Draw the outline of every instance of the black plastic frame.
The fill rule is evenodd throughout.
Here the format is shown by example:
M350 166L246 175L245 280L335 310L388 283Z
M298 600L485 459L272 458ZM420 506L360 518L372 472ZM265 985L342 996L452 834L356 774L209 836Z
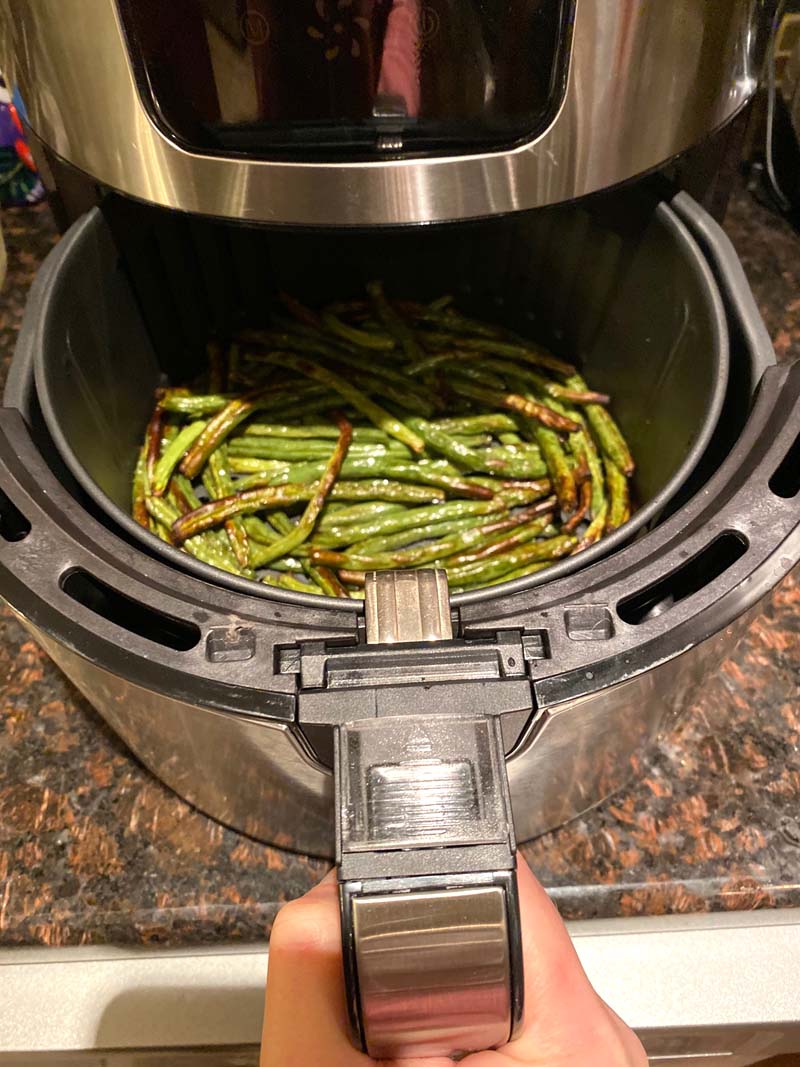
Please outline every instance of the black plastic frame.
M800 420L800 364L777 368L749 291L739 291L727 274L739 264L723 242L716 242L715 270L737 343L750 346L752 366L766 368L751 413L737 441L703 489L645 536L604 559L590 561L577 573L554 579L540 588L505 589L499 594L454 604L457 633L466 640L516 629L537 650L527 665L534 706L540 709L594 693L660 665L713 636L755 607L800 560L800 497L781 497L771 492L768 483L794 445ZM73 498L52 469L55 459L43 455L39 424L36 440L18 409L0 409L0 490L30 526L30 533L15 541L0 540L0 593L24 619L62 645L127 680L179 700L254 717L296 722L299 655L306 642L318 642L343 647L360 643L360 605L301 603L289 596L259 597L219 587L150 557L99 521ZM79 566L102 582L168 616L183 618L199 626L201 638L194 648L179 652L108 621L66 596L60 586L65 572ZM673 572L725 530L739 532L749 543L745 554L708 585L666 610L631 627L616 612L618 602ZM37 422L28 357L37 326L29 310L23 344L9 380L5 401L14 407L26 400ZM209 655L214 640L231 632L248 636L244 654L233 658ZM601 614L604 624L601 640L587 640L575 619Z

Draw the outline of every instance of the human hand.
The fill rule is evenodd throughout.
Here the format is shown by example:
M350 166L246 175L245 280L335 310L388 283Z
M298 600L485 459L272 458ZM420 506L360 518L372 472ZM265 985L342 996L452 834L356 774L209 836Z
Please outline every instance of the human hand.
M496 1051L473 1053L461 1061L467 1067L646 1067L648 1060L637 1037L597 995L586 977L558 912L522 858L518 859L518 879L525 978L525 1017L517 1038ZM272 931L260 1067L369 1067L377 1062L353 1048L349 1040L341 952L338 895L335 877L330 874L318 887L280 910ZM384 1067L453 1067L450 1058L381 1061Z

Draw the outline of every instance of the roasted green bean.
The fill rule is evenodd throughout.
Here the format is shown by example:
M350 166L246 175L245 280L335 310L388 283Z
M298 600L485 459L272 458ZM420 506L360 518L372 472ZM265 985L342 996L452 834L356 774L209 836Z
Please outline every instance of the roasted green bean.
M313 307L284 292L264 327L241 329L230 344L218 337L208 340L206 370L195 382L158 389L133 474L131 509L137 523L211 566L285 590L337 597L362 597L366 570L442 566L454 590L466 590L534 575L564 556L584 549L629 520L634 460L603 394L592 390L572 365L503 326L461 314L449 295L427 303L388 298L380 280L368 283L366 298Z

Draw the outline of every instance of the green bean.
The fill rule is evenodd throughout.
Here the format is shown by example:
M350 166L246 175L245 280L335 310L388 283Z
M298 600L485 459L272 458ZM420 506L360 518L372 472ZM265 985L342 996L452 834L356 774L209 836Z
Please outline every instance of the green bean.
M320 329L322 325L322 321L319 315L291 295L282 291L278 294L279 298L292 316L299 322L316 329Z
M607 516L608 518L608 503L604 500L600 510L593 516L592 520L576 548L576 552L581 551L600 540L605 531Z
M553 515L552 510L543 512L540 508L535 519L526 512L526 516L531 518L531 521L511 531L487 538L485 542L473 548L464 550L452 555L448 562L450 567L465 566L504 554L543 535L551 526ZM551 510L554 502L547 501Z
M453 476L443 471L413 463L401 463L392 461L382 466L385 476L403 481L407 480L438 487L450 495L478 499L492 499L495 491L471 482L457 475ZM368 462L362 463L354 459L350 476L354 477L358 476L356 472L361 467L367 468Z
M301 556L295 562L311 581L325 593L332 596L347 596L347 592L341 585L335 575L326 568L314 566L306 556ZM286 514L280 511L271 513L269 524L277 530L278 536L285 536L293 533L295 526ZM269 563L272 568L279 568L282 561L276 560Z
M448 493L452 496L464 496L487 500L491 494L480 492L466 481L460 484L431 472L422 471L416 472L410 465L369 463L346 459L344 469L349 491L356 495L342 495L343 491L337 488L332 499L367 500L366 487L362 493L353 488L360 484L366 486L367 480L374 485L378 499L391 500L401 503L418 503L422 500L443 500ZM275 485L302 484L317 480L324 470L324 463L299 463L289 467L288 472L246 475L238 479L236 484L237 492L265 488ZM389 496L383 493L384 488L388 491Z
M287 470L290 466L289 462L277 460L272 460L256 456L245 456L231 455L229 446L228 467L231 473L238 474L278 474Z
M424 419L416 417L406 418L406 425L419 435L430 448L444 456L465 470L476 472L486 472L490 470L484 457L481 453L459 443L450 435L444 431L438 429Z
M626 441L610 412L600 405L590 404L585 409L587 418L603 453L629 478L634 472L635 465ZM580 389L586 389L586 384L580 375L574 373L565 384Z
M440 307L430 304L419 309L418 316L422 321L432 323L450 331L454 331L458 333L472 334L491 339L498 339L501 335L501 329L496 326L466 317L453 309L444 310Z
M266 546L256 541L251 548L253 569L257 571L267 568L281 572L299 574L306 573L301 559L286 555L276 559L271 555L271 546Z
M480 377L488 381L490 375L496 380L496 371L510 382L519 382L524 390L532 388L545 396L568 401L575 404L606 404L610 401L608 395L583 389L572 388L555 382L526 366L519 366L510 361L491 356L477 370ZM410 373L419 374L446 363L462 361L466 358L486 358L484 353L445 352L430 356L416 364Z
M165 422L163 410L157 406L154 410L148 423L145 433L145 452L146 456L145 467L146 485L152 486L155 476L155 468L161 453L162 445L162 440Z
M313 331L298 332L294 330L289 332L276 332L266 336L273 348L290 350L311 356L316 360L320 357L340 363L344 366L358 371L361 377L361 387L367 393L376 393L405 408L429 415L434 410L429 396L422 388L420 384L381 362L375 357L331 341ZM270 352L266 350L260 354L263 360Z
M612 460L606 457L604 462L609 499L609 506L605 529L606 534L626 523L630 516L630 501L628 483L624 473Z
M160 524L169 530L179 514L176 508L164 499L150 495L145 498L145 504L149 514Z
M453 496L464 496L479 499L492 499L494 490L473 483L458 475L452 475L431 466L409 463L402 463L388 458L384 460L377 457L367 460L355 459L347 462L347 477L363 477L370 473L400 480L420 483L438 487Z
M295 356L289 353L272 354L281 364L324 384L339 394L378 428L409 447L413 452L420 453L424 451L424 441L409 429L399 420L371 400L363 393L331 371L312 361Z
M526 483L522 482L517 485L511 485L507 488L501 488L496 493L496 497L508 508L519 506L527 506L545 497L551 491L550 481L546 481L546 489L536 489L537 483L533 482Z
M483 583L533 562L554 561L571 553L577 543L574 537L559 535L552 538L523 545L503 555L458 567L448 566L447 561L443 561L442 565L447 572L449 581L456 585L464 584L464 582Z
M324 327L335 336L340 337L360 347L384 351L392 351L395 347L395 340L383 334L376 334L353 327L343 322L332 311L323 312L322 319Z
M602 463L592 436L588 430L582 430L575 434L571 434L569 438L570 447L575 455L581 450L586 457L591 483L591 512L593 517L599 513L605 501L605 484Z
M307 557L301 556L297 562L307 577L327 595L336 597L347 596L347 591L339 581L335 574L327 568L313 565ZM279 535L290 535L296 527L284 512L273 512L270 517L270 525L276 529ZM280 561L274 561L270 564L273 568L278 567Z
M350 571L340 567L338 574L341 581L350 586L358 586L363 587L365 583L366 572L360 571Z
M434 428L450 434L495 433L501 433L507 431L516 431L516 424L511 416L500 413L495 414L466 416L446 418L434 420L431 424Z
M243 432L247 436L310 440L317 439L334 441L339 437L335 426L315 423L296 425L272 424L260 422L248 423ZM369 427L353 427L353 447L362 444L393 446L405 449L406 448L380 430Z
M233 552L226 533L220 530L211 530L189 538L182 547L188 552L204 562L241 576L252 577L252 571L249 565L249 555L246 563L241 566ZM175 518L200 506L200 502L189 480L177 473L171 480L169 490L169 503L175 506Z
M350 505L334 505L328 504L325 508L318 524L318 529L323 530L332 524L341 525L350 522L360 522L368 518L373 518L381 514L398 513L406 510L403 505L377 501L372 501L365 503Z
M248 436L233 436L229 441L230 455L282 460L291 463L326 459L330 455L331 445L324 440L300 440L292 439L284 440L276 437ZM388 457L403 459L410 458L410 453L407 447L393 439L390 446L380 443L364 443L352 446L353 458Z
M147 470L147 450L145 444L139 450L134 473L132 495L132 515L136 522L147 530L149 526L149 514L147 510L145 499L148 494L148 487L146 474Z
M280 536L270 523L266 522L255 515L250 515L241 517L250 540L263 545L272 545Z
M309 582L305 582L288 574L277 574L271 573L262 577L261 581L265 584L278 588L295 592L299 592L314 595L322 595L322 589Z
M259 576L273 587L337 597L362 596L365 568L444 566L453 589L469 589L533 575L569 552L582 550L629 519L629 477L634 465L622 433L604 406L607 396L591 391L573 367L505 327L471 319L450 306L451 296L427 304L388 299L379 280L367 286L369 299L331 304L319 311L284 293L278 295L287 312L270 314L269 328L243 330L227 348L213 337L208 343L207 393L193 395L188 387L159 389L133 476L132 513L139 523L205 562L245 577ZM342 409L335 428L327 420L337 403ZM447 417L431 417L447 403Z
M335 572L326 567L315 567L309 564L307 573L319 586L323 593L329 596L340 598L347 598L349 595L348 591L341 582Z
M180 466L181 473L189 477L196 477L209 457L243 420L247 418L257 407L262 392L253 394L249 394L231 401L207 423L194 443L184 456Z
M390 304L385 295L381 281L373 281L367 284L367 290L376 315L389 334L402 348L406 356L412 363L424 357L422 351L411 328Z
M456 365L448 370L450 375L454 374L459 378L465 378L480 386L496 390L502 393L506 391L506 381L504 376L488 369L481 356L480 364L469 362L471 355L478 359L478 354L468 354L456 353ZM452 352L446 359L442 353L441 363L453 363Z
M460 519L430 524L356 542L350 546L350 550L358 555L372 555L386 552L430 539L438 538L477 526L484 522L484 517L475 516Z
M311 556L312 562L354 570L378 570L421 566L434 560L441 560L461 552L472 546L483 544L495 533L512 530L523 525L529 517L528 513L521 513L515 516L496 519L490 523L462 530L430 543L395 552L360 555L351 550L343 554L312 548Z
M495 407L503 407L537 421L547 427L569 433L579 428L575 421L560 415L534 400L514 393L503 393L469 382L459 375L459 381L453 386L456 392Z
M337 443L313 495L297 524L273 545L265 548L259 553L260 565L264 564L292 552L310 536L320 512L338 477L352 437L352 425L341 415L337 420L340 433Z
M203 431L206 425L206 421L196 421L183 427L164 450L156 464L151 484L151 492L157 496L163 495L175 468Z
M203 476L203 480L211 499L223 499L235 490L232 481L226 468L227 458L226 446L222 445L210 455ZM238 565L246 569L250 564L248 535L243 525L241 516L236 516L225 521L225 532Z
M506 478L527 479L538 479L548 476L548 467L538 448L534 451L512 451L506 447L495 446L483 450L486 454L486 467L496 475L501 475Z
M526 565L517 569L486 580L481 580L476 583L472 583L468 584L464 587L464 591L483 586L490 586L513 581L525 577L535 574L552 566L552 561L538 562Z
M454 476L434 468L399 461L392 456L357 457L345 459L342 476L348 479L373 478L387 478L402 482L406 481L420 485L434 486L453 496L464 496L479 499L490 499L494 494L493 490L470 482L458 475ZM321 475L325 465L317 463L291 465L285 471L256 473L239 479L237 489L249 489L269 485L306 482Z
M215 414L223 409L234 397L222 394L216 394L189 396L180 394L177 390L166 390L159 401L159 405L162 410L197 418Z
M473 338L450 332L429 332L422 337L424 341L446 347L453 346L462 349L518 359L523 362L544 367L563 375L572 375L576 372L574 366L556 358L552 354L530 342L520 343L513 343L487 338Z
M469 435L463 434L451 434L451 439L468 448L484 448L494 444L494 439L492 435L488 433L482 434L473 434Z
M402 512L378 515L361 523L354 522L328 527L314 538L314 547L332 547L350 544L356 541L433 523L466 517L487 515L506 510L502 502L495 499L491 501L450 501L433 506L408 509Z
M358 501L377 499L402 503L420 504L443 503L445 498L443 491L434 486L418 485L399 482L388 479L379 478L370 480L342 481L335 484L330 497L335 500Z
M181 475L176 472L171 480L170 485L170 493L175 498L179 510L183 513L190 511L200 506L201 502L194 490L190 480Z
M537 569L544 569L560 558L571 553L575 547L575 538L555 536L547 540L524 545L504 555L460 567L452 566L447 558L436 564L446 571L451 590L461 587L469 588L500 583L510 579L509 574L519 577L533 572L533 564L538 564ZM364 585L366 571L340 569L339 574L342 580L352 585Z
M310 498L311 490L307 485L284 485L284 486L255 489L239 493L217 501L210 501L176 520L172 527L173 539L179 544L191 536L222 524L228 519L236 515L247 515L272 507L280 507Z
M577 506L577 489L573 475L560 441L556 434L542 426L536 426L534 430L536 440L540 448L549 472L550 478L562 511L568 514L574 512Z
M349 551L358 556L369 556L391 551L395 548L401 548L414 543L431 539L440 538L479 526L485 522L484 516L474 515L465 519L456 519L441 523L432 523L412 529L402 530L396 534L388 534L383 537L377 537L364 541L358 541L351 545ZM555 496L552 501L547 501L545 511L551 511L555 502Z
M518 381L526 388L532 388L544 396L569 402L576 405L599 404L607 404L610 398L605 394L599 393L585 389L580 390L556 383L527 367L517 367L513 363L495 358L491 358L488 363L489 367L502 373L513 382Z
M504 478L470 475L468 481L494 489L495 493L501 492L510 489L522 489L531 490L537 493L537 498L548 494L551 489L551 484L545 470L542 477L531 479Z

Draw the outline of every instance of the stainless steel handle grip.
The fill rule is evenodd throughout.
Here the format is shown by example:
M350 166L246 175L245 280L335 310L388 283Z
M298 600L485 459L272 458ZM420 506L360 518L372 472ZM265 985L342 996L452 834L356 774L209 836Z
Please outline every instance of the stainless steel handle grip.
M337 731L335 770L337 793L337 841L344 955L351 1023L356 1043L375 1058L445 1055L495 1047L510 1039L522 1017L522 971L512 822L499 720L444 707L440 715L424 718L409 712L345 723ZM446 579L441 573L419 571L370 575L367 590L367 638L383 642L446 639L451 635Z

